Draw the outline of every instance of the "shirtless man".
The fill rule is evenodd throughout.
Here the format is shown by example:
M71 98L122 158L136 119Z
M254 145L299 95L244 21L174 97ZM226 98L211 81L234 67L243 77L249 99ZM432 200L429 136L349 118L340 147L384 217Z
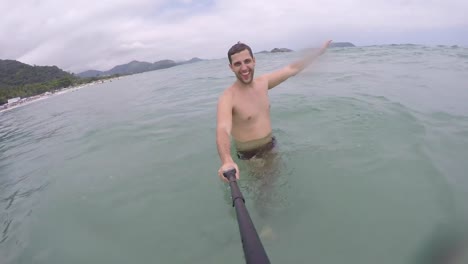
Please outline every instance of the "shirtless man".
M317 58L325 52L331 42L329 39L318 51L308 53L304 58L276 71L261 76L254 79L255 59L249 46L242 43L237 43L228 51L229 65L231 69L237 77L236 81L222 93L218 100L217 109L217 119L216 140L218 153L222 164L218 171L218 176L227 183L227 179L223 176L223 172L232 168L236 168L236 178L239 179L239 168L231 156L230 135L234 138L238 158L242 160L248 160L254 157L258 158L267 152L274 148L276 142L272 132L270 117L270 105L268 95L268 91L286 80L290 77L299 73Z

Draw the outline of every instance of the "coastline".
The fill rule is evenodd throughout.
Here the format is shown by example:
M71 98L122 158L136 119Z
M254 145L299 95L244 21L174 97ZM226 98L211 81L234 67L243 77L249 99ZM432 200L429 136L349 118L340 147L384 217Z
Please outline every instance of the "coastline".
M7 103L0 106L0 113L33 103L58 95L76 91L82 89L86 87L93 86L97 84L101 84L106 82L110 82L113 80L117 80L123 77L119 77L111 78L110 79L98 80L92 82L79 85L75 86L71 86L66 88L62 88L51 92L45 92L45 93L33 96L22 98L18 101L11 103Z

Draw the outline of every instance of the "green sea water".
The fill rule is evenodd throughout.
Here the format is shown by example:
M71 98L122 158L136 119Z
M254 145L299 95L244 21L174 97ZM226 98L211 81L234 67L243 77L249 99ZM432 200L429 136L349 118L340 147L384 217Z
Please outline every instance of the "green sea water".
M216 106L218 95L236 79L223 58L134 75L81 89L0 113L0 264L113 263L245 263L234 209L231 204L229 187L220 181L216 173L220 165L215 143ZM272 263L319 263L376 264L417 263L417 259L432 252L429 246L439 231L466 229L468 217L468 49L411 45L389 45L331 49L314 65L270 91L273 132L278 141L280 168L266 194L261 184L270 174L261 179L249 174L245 164L237 159L241 173L239 185L246 199L246 205L258 231L268 228L271 232L261 240ZM276 69L300 57L301 52L275 54L257 54L257 75Z

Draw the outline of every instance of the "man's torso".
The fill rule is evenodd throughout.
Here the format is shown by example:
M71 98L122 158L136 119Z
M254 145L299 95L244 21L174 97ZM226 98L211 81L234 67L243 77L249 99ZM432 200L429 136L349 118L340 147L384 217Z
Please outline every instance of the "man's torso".
M236 141L245 142L254 140L265 137L271 132L270 109L270 105L268 95L268 85L266 80L260 78L256 78L250 87L241 87L233 86L229 88L233 90L233 109L232 130L232 134Z

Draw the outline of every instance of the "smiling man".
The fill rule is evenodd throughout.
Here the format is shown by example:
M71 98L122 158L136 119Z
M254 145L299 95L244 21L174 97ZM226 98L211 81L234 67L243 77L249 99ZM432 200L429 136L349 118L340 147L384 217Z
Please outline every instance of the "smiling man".
M267 158L276 145L276 140L272 132L270 116L270 105L268 95L268 91L303 70L319 56L325 52L331 42L327 40L320 50L308 54L302 59L273 72L254 78L255 66L255 58L250 47L240 42L232 46L228 52L229 66L238 79L222 93L218 100L217 111L217 119L216 140L218 152L222 164L218 171L218 175L223 181L227 181L222 173L232 168L237 169L236 178L239 179L239 169L231 155L230 137L233 137L237 153L237 157L242 160L262 159L271 160Z

